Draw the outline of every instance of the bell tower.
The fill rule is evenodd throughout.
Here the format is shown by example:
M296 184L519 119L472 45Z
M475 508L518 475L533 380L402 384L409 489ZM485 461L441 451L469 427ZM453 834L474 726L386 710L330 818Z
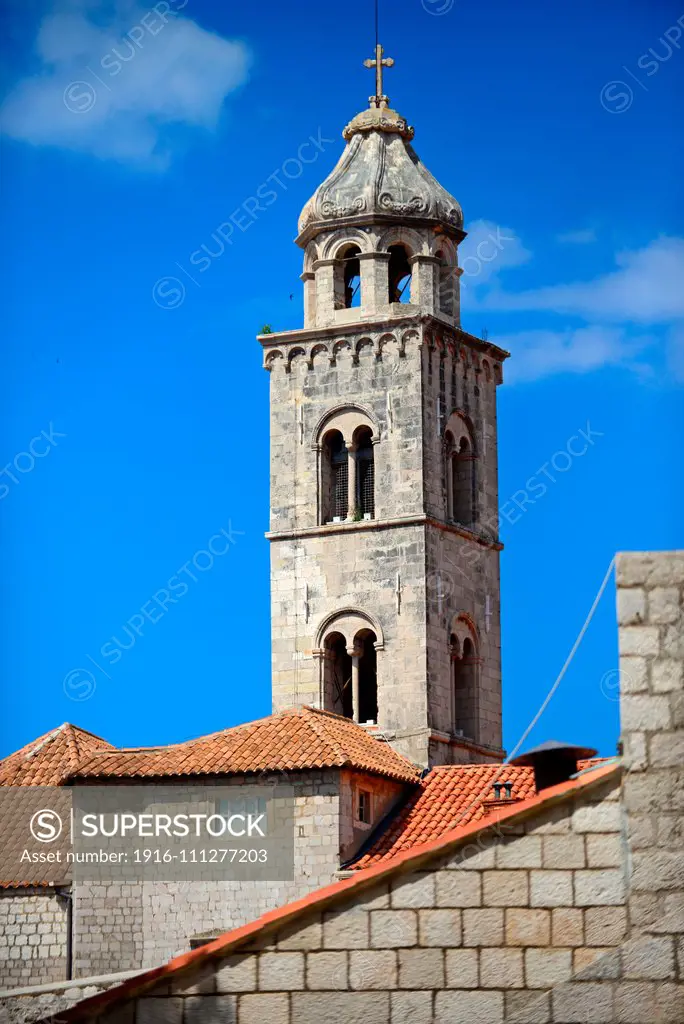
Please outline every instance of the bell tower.
M337 164L301 212L297 244L303 249L304 328L259 337L270 376L272 675L274 712L290 705L311 704L353 718L415 761L425 765L501 760L501 702L496 394L507 352L462 330L460 323L458 247L465 236L461 207L424 166L411 146L414 131L383 95L382 70L393 63L377 45L375 58L365 63L376 71L376 89L369 106L344 128L345 148Z

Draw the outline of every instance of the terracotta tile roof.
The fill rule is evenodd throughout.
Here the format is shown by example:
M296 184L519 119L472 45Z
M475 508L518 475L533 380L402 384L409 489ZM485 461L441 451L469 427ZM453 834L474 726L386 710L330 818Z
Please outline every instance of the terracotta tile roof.
M104 992L83 1000L59 1014L60 1024L69 1024L76 1021L92 1021L115 1006L180 976L193 972L217 958L222 958L260 937L260 941L287 925L291 926L314 911L327 909L348 901L373 886L396 875L418 870L438 856L448 853L463 842L467 842L484 829L505 821L512 823L519 819L527 819L548 808L571 798L621 772L621 764L618 759L611 759L578 777L520 801L511 801L511 806L495 808L487 817L449 831L440 837L360 871L344 879L267 913L247 924L227 932L205 945L176 957L164 965L144 972ZM50 1018L44 1018L39 1024L49 1024Z
M330 768L346 766L406 782L418 782L420 770L385 742L375 738L348 718L305 706L182 743L157 748L117 749L96 752L83 760L70 774L70 779L137 778L155 778L184 776L238 774Z
M436 766L421 781L419 788L411 794L404 806L390 821L387 828L350 867L357 870L390 858L415 846L436 839L449 831L482 820L487 812L486 803L493 795L492 782L513 782L512 797L526 799L535 795L534 773L533 768L494 764Z
M0 761L0 786L38 786L59 785L68 773L73 770L80 760L97 750L105 748L113 749L110 743L100 737L65 722L59 727L47 733Z

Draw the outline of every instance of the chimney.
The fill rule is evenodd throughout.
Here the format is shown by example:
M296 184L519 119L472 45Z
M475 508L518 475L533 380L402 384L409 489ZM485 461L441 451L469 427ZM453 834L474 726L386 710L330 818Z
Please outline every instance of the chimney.
M539 791L569 780L578 770L578 762L596 755L596 749L565 744L551 740L533 748L511 760L510 764L515 765L531 766L534 770L536 790Z

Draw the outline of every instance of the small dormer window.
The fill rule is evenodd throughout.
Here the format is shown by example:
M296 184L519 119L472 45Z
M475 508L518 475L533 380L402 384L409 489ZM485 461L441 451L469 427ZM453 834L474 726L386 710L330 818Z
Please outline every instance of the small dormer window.
M370 824L372 819L372 794L368 791L360 789L357 792L357 809L356 818L358 822L365 824Z

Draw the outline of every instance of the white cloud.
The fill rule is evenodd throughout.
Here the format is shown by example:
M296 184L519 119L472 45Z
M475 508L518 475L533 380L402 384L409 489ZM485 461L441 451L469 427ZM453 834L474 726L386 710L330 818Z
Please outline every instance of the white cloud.
M556 236L556 240L561 244L582 245L590 244L596 241L597 237L595 229L591 228L587 228L561 233Z
M42 19L35 45L39 63L35 73L18 81L0 109L0 121L5 134L35 145L58 146L137 165L161 169L170 163L172 135L180 126L208 130L216 128L225 97L246 80L250 56L243 42L224 39L177 13L187 5L187 0L167 0L147 10L119 1L104 26L101 22L101 4L95 13L90 3L73 3Z
M467 237L459 248L459 264L463 271L461 278L461 288L475 289L487 283L503 269L520 265L528 261L532 255L524 246L519 238L513 230L486 220L478 220L469 225Z
M491 290L484 303L488 308L502 310L548 311L616 323L665 323L684 317L684 238L660 237L641 250L619 253L616 257L617 270L590 281L557 285L516 293Z
M506 365L506 378L512 382L536 380L558 373L584 374L608 366L621 366L643 374L651 374L648 366L636 358L655 341L650 336L630 337L620 327L588 326L563 331L541 330L522 332L493 339L497 344L511 353L511 360Z

